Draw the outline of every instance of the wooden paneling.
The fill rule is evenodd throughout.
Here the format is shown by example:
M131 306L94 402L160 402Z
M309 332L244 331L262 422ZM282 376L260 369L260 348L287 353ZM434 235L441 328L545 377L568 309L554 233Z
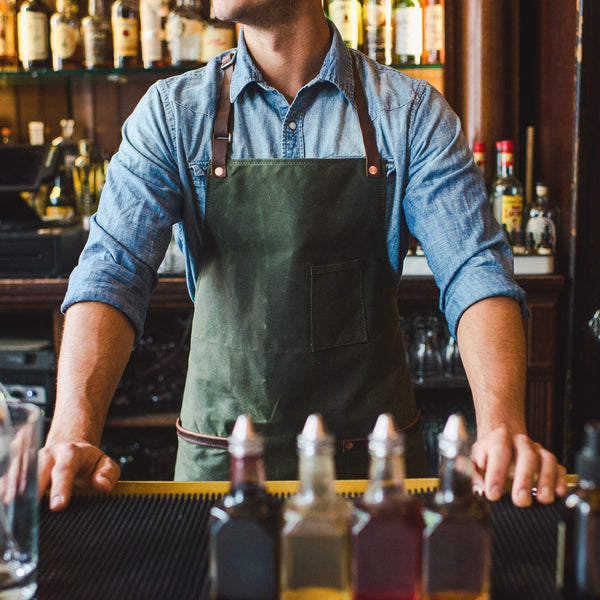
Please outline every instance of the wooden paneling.
M465 134L470 144L477 140L485 142L487 152L486 161L487 165L495 165L495 144L498 139L515 139L517 161L519 156L519 0L505 0L498 2L475 0L454 0L449 8L447 27L451 49L447 53L447 98L461 119Z

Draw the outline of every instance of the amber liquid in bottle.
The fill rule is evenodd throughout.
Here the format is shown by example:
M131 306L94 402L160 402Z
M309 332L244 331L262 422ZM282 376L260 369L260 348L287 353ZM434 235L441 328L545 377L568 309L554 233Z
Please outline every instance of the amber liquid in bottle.
M390 64L393 62L394 30L392 0L365 0L363 7L363 28L364 26L363 49L364 53L372 59L383 64Z
M212 600L245 600L249 599L274 600L278 598L279 571L278 562L279 527L277 510L264 485L265 479L262 438L253 433L250 418L243 415L238 418L229 442L231 461L231 487L220 503L215 505L211 511L209 554L211 587L210 596Z
M423 16L423 28L424 32L423 37L423 62L429 64L443 64L445 61L445 13L444 0L422 0Z
M14 0L0 0L0 70L7 71L17 70L18 66L18 59L16 37L16 10Z
M83 41L84 65L87 69L109 68L113 66L112 29L110 20L106 13L104 0L89 0L88 15L82 19L81 29Z
M335 473L332 438L324 432L319 415L310 415L298 440L300 485L298 492L285 503L283 510L283 523L281 533L281 600L350 600L351 595L350 582L350 504L336 493L334 487Z
M40 0L25 0L22 5L17 16L18 42L18 54L21 65L24 70L42 70L51 68L51 55L49 39L49 22L50 12L47 6Z
M393 427L391 415L381 415L369 440L369 449L371 456L370 481L362 499L357 502L354 515L352 547L353 587L353 600L417 600L421 598L422 540L424 525L421 502L404 491L404 453L403 440Z
M56 5L58 11L51 16L50 21L52 60L52 66L55 71L74 69L79 69L82 65L82 47L80 33L80 21L77 14L77 5L69 0L57 0Z
M137 68L141 66L140 29L140 19L139 4L134 0L117 0L112 4L111 15L111 20L113 36L113 63L115 68Z
M491 559L491 519L489 506L486 500L474 494L472 490L472 465L470 457L470 447L461 417L452 414L440 438L440 485L432 503L426 507L425 518L423 574L424 600L489 600ZM462 426L456 426L455 417L461 419Z

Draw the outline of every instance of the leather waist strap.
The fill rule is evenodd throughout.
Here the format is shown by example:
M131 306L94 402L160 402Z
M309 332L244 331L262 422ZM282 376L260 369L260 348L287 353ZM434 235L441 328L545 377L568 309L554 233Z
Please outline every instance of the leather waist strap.
M203 434L186 429L182 426L180 418L178 416L176 423L176 431L179 438L196 445L204 446L221 449L228 449L228 439L224 437Z

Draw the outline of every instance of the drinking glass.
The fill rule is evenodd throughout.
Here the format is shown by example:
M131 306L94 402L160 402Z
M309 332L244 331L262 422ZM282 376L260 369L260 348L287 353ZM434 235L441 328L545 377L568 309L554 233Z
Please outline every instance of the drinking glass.
M39 512L37 493L37 458L40 442L41 410L35 405L6 399L0 390L0 597L4 600L26 600L34 597L37 589L38 538Z

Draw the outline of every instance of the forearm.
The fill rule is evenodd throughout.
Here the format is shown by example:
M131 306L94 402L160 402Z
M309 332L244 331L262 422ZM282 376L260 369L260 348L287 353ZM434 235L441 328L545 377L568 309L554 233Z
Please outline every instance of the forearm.
M126 316L114 307L98 302L81 302L71 306L66 313L58 366L56 405L47 443L54 443L62 441L81 441L99 445L108 407L129 358L134 338L134 330Z
M460 353L472 392L476 413L478 438L483 437L501 425L505 425L511 433L526 433L525 414L524 408L526 384L526 348L524 331L519 304L513 299L506 297L491 297L475 303L464 312L459 322L457 333Z

